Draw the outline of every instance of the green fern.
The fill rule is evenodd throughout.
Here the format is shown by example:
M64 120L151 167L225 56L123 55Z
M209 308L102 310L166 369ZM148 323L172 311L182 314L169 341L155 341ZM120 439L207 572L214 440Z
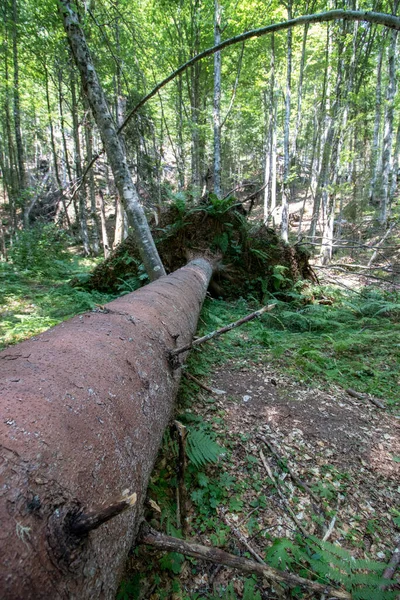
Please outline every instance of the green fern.
M243 592L242 596L242 600L261 600L260 592L256 588L256 583L253 578L245 579ZM221 589L217 594L209 597L210 600L239 600L234 590L234 586L231 582L225 590Z
M322 541L315 537L311 536L300 551L301 562L307 562L312 571L325 583L333 582L334 584L341 585L352 594L353 598L360 600L390 600L396 597L396 593L386 590L380 590L381 584L391 584L386 580L382 576L386 564L371 560L356 559L345 549L337 545Z
M216 463L224 451L222 447L217 444L210 435L203 429L188 428L187 447L187 454L190 461L198 468L204 467L207 463Z

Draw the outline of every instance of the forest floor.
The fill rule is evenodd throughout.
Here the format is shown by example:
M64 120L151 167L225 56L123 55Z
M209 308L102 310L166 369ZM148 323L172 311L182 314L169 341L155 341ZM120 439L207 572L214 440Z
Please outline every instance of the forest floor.
M206 458L201 465L189 460L186 477L188 500L188 537L203 544L216 546L238 555L253 558L255 553L275 568L291 571L309 579L346 587L359 599L392 599L392 592L379 592L375 575L381 575L392 554L400 534L400 423L397 411L400 405L400 306L398 281L380 281L386 272L375 271L373 278L356 272L360 257L341 259L338 267L318 270L320 285L302 283L283 294L278 286L286 282L278 278L276 293L269 293L263 301L277 304L272 312L200 347L189 356L186 371L209 387L225 393L210 392L184 376L182 381L176 418L187 426L189 441L193 431L203 434L201 451ZM36 334L64 319L107 302L112 296L67 285L70 278L87 272L93 262L60 253L58 261L41 247L29 270L9 263L0 264L0 343L3 347ZM167 554L141 546L134 550L118 595L118 600L205 599L249 600L317 597L305 590L288 590L266 581L248 579L233 571L171 553ZM146 517L154 528L179 537L176 508L176 444L168 431L149 487ZM207 299L199 322L199 335L223 326L261 307L258 298L230 302ZM348 395L348 387L364 395L362 400ZM379 398L386 406L381 410L368 399Z
M397 345L387 337L387 349L397 366L392 365L384 350L384 339L371 338L371 328L377 334L377 321L364 321L361 315L351 332L340 329L329 307L321 307L332 322L332 329L305 341L310 332L289 331L290 317L281 312L276 318L284 325L266 338L265 323L249 324L209 344L190 358L187 369L208 387L220 391L213 393L185 378L182 385L178 418L190 428L199 428L208 433L224 448L218 464L198 469L189 465L187 480L189 500L189 538L198 543L220 547L232 553L253 558L257 555L273 566L294 571L305 577L324 581L317 563L342 563L330 577L360 598L390 598L390 592L380 592L369 571L378 569L375 561L381 562L381 574L400 538L400 421L398 415L398 325L391 324L396 329ZM243 599L321 598L313 592L286 589L266 581L256 582L226 568L141 547L136 550L118 598L175 599L209 598ZM155 528L179 537L175 517L176 508L170 487L175 485L175 457L171 438L167 436L149 492L148 518ZM221 304L211 299L203 312L202 330L229 323L228 313L221 314ZM348 386L366 392L361 399L352 397L345 391ZM386 407L382 410L367 399L377 394ZM317 555L318 539L321 556L308 564L304 554ZM351 276L358 289L364 291L365 279ZM340 571L346 562L350 570ZM384 353L379 364L378 352Z

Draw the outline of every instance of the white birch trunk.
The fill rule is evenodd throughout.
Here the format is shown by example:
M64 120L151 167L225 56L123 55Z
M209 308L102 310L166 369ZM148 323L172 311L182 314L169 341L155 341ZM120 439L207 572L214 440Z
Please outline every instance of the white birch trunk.
M265 152L264 193L264 224L267 224L271 216L274 218L274 212L276 208L276 121L275 117L276 113L276 108L274 104L275 76L275 52L274 35L272 35L271 40L270 77L269 96L267 100L267 93L265 92L265 108L267 116L267 131Z
M377 62L376 88L375 93L375 107L374 128L372 145L370 170L372 174L369 190L368 199L371 204L376 203L377 189L377 183L379 170L378 154L379 150L380 134L382 115L382 93L381 89L382 75L382 63L384 48L383 43L380 47Z

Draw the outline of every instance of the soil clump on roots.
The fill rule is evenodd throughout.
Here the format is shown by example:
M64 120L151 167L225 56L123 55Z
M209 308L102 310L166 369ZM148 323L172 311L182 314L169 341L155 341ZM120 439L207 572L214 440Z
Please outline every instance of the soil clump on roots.
M248 222L241 206L230 199L228 203L210 201L190 209L173 204L161 215L160 222L153 226L153 235L162 260L168 273L180 268L193 258L202 257L211 260L214 266L214 273L210 288L212 294L226 299L251 295L261 299L267 291L283 291L292 286L295 281L302 279L316 280L308 261L309 254L302 248L284 244L275 231L259 222ZM116 293L137 288L144 284L147 280L133 236L129 235L108 258L94 269L85 285L87 288Z

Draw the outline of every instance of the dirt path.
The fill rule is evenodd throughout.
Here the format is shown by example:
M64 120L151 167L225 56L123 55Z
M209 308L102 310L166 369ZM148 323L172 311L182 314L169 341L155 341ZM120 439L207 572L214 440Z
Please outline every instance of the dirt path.
M322 539L331 524L329 540L349 550L354 557L385 561L389 560L399 534L392 517L398 515L400 492L400 442L400 421L370 403L351 398L343 389L332 387L328 390L312 388L274 371L266 364L247 364L245 368L232 361L215 370L208 384L227 393L216 398L214 408L222 419L221 435L228 438L232 453L226 472L249 482L249 456L253 475L257 474L263 483L261 490L246 484L242 497L244 507L236 514L228 509L224 515L232 525L237 526L256 552L262 556L274 538L293 538L299 529L270 481L260 458L261 449L296 519L307 533ZM240 578L227 569L216 570L205 565L199 574L189 581L186 588L194 593L210 582L215 590L233 581L239 598L243 585ZM262 435L284 460L292 473L310 486L317 500L300 488L260 439ZM255 512L258 528L254 534L254 509L261 495L268 500ZM268 590L264 598L285 598ZM200 408L199 412L208 419L210 410ZM199 535L199 541L210 543L207 535ZM234 543L240 548L237 538Z

